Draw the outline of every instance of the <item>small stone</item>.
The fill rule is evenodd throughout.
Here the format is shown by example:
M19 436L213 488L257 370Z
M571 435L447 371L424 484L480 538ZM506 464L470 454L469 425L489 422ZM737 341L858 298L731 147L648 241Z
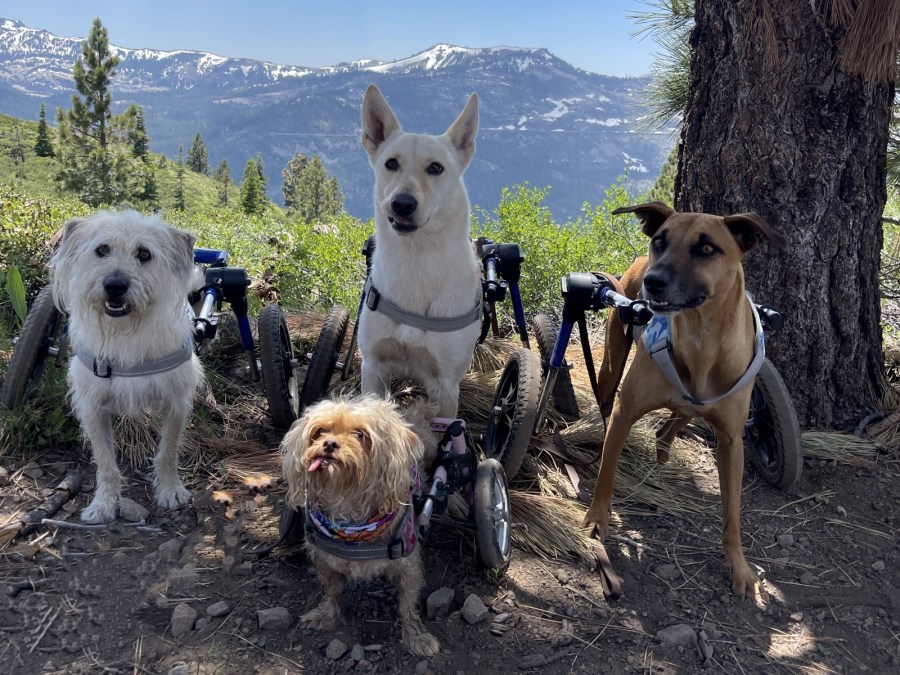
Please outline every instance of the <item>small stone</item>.
M180 663L175 666L168 671L168 675L189 675L188 664Z
M205 617L201 617L196 620L194 627L194 630L199 631L204 629L209 623L209 619Z
M22 474L35 480L40 478L45 474L37 462L30 462L22 468Z
M841 516L846 518L848 514L847 513L846 509L842 506L838 504L835 508L836 512Z
M335 661L341 658L348 650L348 645L340 640L335 638L327 645L325 653L326 657Z
M357 663L361 661L365 658L365 651L361 644L354 644L352 648L350 653L350 657Z
M231 572L233 576L243 577L252 575L253 569L253 565L251 561L244 561L233 568Z
M692 646L697 644L697 637L696 633L692 627L686 624L677 624L663 629L657 632L656 637L665 647Z
M795 613L791 613L789 617L791 621L797 622L801 622L803 619L803 612L793 612Z
M206 611L208 616L212 618L216 618L224 616L231 612L231 607L226 601L221 601L209 606Z
M778 544L784 548L788 548L794 545L795 539L792 534L782 534L777 536L777 540Z
M480 597L474 594L470 594L466 599L463 605L461 612L462 617L470 624L475 624L485 620L489 617L489 611Z
M817 577L810 571L806 570L799 578L800 583L807 585L810 585L814 583Z
M174 637L180 637L186 634L192 630L197 618L197 612L193 607L186 603L179 603L173 610L171 618L171 632Z
M166 562L174 562L179 559L183 543L183 539L176 537L159 545L158 550L160 560Z
M428 659L424 659L417 662L415 669L416 675L423 675L427 672L428 668Z
M433 620L447 615L454 599L454 592L452 588L442 587L429 595L426 601L426 614L428 619Z
M9 472L7 468L0 466L0 486L4 486L8 484L9 480Z
M128 522L138 522L146 519L149 515L149 510L129 498L121 497L119 500L118 509L119 517Z
M681 573L675 565L669 564L665 564L656 568L655 572L661 579L668 580L674 580L680 577Z
M283 607L274 607L272 608L257 610L258 625L261 630L281 630L289 628L291 624L291 617L287 609Z
M883 561L879 560L872 563L871 567L874 571L879 572L883 572L886 567Z

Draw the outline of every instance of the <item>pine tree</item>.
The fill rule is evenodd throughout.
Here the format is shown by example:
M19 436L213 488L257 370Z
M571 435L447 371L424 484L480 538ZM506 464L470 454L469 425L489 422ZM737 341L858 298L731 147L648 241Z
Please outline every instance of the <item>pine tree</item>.
M227 160L223 159L214 171L213 176L218 186L218 205L227 207L229 202L229 190L232 184L232 180L229 166Z
M37 139L34 148L36 156L41 157L54 157L55 153L50 139L46 117L45 106L43 102L40 107L39 118L37 133Z
M256 159L251 158L247 162L244 168L241 185L240 200L241 207L244 212L249 215L260 214L264 211L266 200L264 186L261 176L260 165Z
M61 154L64 161L59 176L64 185L79 192L83 201L92 205L116 203L123 195L127 177L123 173L123 164L112 146L113 137L112 98L108 87L119 60L110 50L107 32L98 17L93 23L88 37L82 44L82 56L76 59L73 69L73 76L79 95L72 96L72 110L62 115L61 124L67 128L60 135L60 140L66 139L68 146Z
M285 200L285 206L306 222L316 221L340 214L343 209L343 195L336 177L329 179L320 158L316 156L309 158L298 152L288 164L283 173L284 181L282 189Z
M202 139L201 135L197 133L194 139L193 144L187 155L187 164L188 168L195 172L205 175L209 174L208 154L207 149Z
M133 103L120 117L122 124L124 135L127 143L131 149L131 154L146 163L150 160L149 149L149 135L146 129L143 108Z
M179 146L179 151L176 169L176 180L175 203L175 208L181 211L185 211L186 206L185 201L185 183L184 179L185 173L185 167L183 155L183 146Z

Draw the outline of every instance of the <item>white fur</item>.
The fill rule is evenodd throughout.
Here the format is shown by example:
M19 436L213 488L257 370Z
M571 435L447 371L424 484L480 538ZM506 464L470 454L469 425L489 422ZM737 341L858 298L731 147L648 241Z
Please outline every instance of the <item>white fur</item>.
M442 136L405 133L378 88L371 84L366 92L362 111L363 141L375 173L375 207L376 247L372 264L372 279L381 294L410 313L432 317L456 317L471 311L481 292L480 266L471 243L469 203L462 176L474 152L478 123L477 96L472 94L464 110ZM460 383L469 368L480 329L479 320L455 332L431 332L405 325L365 308L360 318L359 344L362 358L362 392L388 396L392 376L407 377L424 386L431 401L438 403L440 416L456 418ZM397 195L410 195L418 202L414 213L399 219L392 203ZM412 225L413 231L400 232L395 223ZM438 175L428 169L436 163L444 169ZM395 171L385 166L390 160L396 161Z
M143 216L133 211L100 212L88 218L66 222L63 238L51 264L53 291L56 304L69 315L68 331L73 346L125 367L160 358L179 350L191 337L193 326L184 306L194 280L193 235L168 227L160 218ZM193 397L202 377L202 367L195 354L190 360L167 372L136 377L98 378L89 366L73 355L67 372L72 405L91 446L97 474L94 498L81 514L83 522L100 523L115 520L123 481L116 463L112 421L115 415L138 417L146 410L155 411L161 421L159 448L154 460L156 503L166 510L184 505L191 496L178 477L178 452L183 432L192 410ZM129 288L120 299L131 308L125 316L109 316L104 280L112 276L126 280ZM138 252L151 258L142 262Z

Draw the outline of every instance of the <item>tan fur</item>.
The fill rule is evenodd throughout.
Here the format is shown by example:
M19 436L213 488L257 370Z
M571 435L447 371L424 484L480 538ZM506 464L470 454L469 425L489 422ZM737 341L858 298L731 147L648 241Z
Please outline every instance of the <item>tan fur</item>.
M780 243L784 240L754 213L725 217L700 213L679 213L658 202L620 209L613 213L634 212L642 222L644 233L651 237L650 256L637 259L621 279L627 296L635 298L640 290L655 312L670 315L674 364L687 390L700 399L711 398L728 390L743 375L753 356L754 324L744 290L743 255L765 241ZM712 405L691 406L669 383L639 340L635 356L612 408L605 437L599 474L591 504L582 523L602 538L606 537L617 463L626 438L633 424L648 412L665 407L674 413L658 435L658 461L665 461L674 436L695 416L705 417L717 433L717 464L723 508L725 558L732 575L732 588L737 595L766 597L757 577L744 558L740 532L740 500L744 458L742 432L748 414L752 383ZM600 400L611 400L624 368L630 343L614 311L609 315L606 347L601 368Z
M410 492L410 468L415 465L423 472L423 442L391 402L369 396L354 399L324 400L310 407L294 424L282 441L283 472L288 484L287 503L298 510L309 500L335 520L362 522L373 515L408 503ZM430 657L439 652L439 641L426 630L419 617L418 598L424 586L420 546L406 558L352 561L324 552L308 541L307 547L324 590L324 597L320 605L300 618L300 625L306 628L331 629L340 623L340 601L345 583L383 576L397 587L403 642L413 654ZM321 460L325 464L311 473L310 468Z

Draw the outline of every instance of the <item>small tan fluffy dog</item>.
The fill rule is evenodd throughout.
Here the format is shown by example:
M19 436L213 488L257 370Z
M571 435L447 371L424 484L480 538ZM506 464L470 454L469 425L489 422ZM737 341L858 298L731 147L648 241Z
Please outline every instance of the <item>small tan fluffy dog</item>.
M282 441L283 472L288 484L287 504L305 515L307 527L306 546L325 592L320 605L300 618L303 628L332 629L341 621L340 600L346 581L365 581L381 575L396 585L403 643L414 655L433 656L439 652L439 641L425 629L418 611L418 598L425 584L419 547L415 545L417 530L411 497L423 468L423 442L392 403L373 397L362 397L350 400L324 400L311 407L297 420ZM387 555L390 547L400 541L404 555Z

